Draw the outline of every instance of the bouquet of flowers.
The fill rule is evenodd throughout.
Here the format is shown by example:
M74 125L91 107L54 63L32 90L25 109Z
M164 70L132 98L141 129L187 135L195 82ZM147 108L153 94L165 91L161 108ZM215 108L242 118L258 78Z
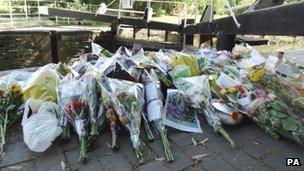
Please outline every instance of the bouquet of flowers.
M246 108L250 103L250 92L246 89L244 85L234 79L230 77L224 73L221 73L221 74L215 82L215 84L211 84L213 92L225 102L229 106L235 109L236 111L234 112L238 112L244 113Z
M111 101L111 96L114 96L114 93L110 85L110 84L109 80L105 77L101 77L100 81L99 79L99 84L101 89L101 93L100 104L99 113L101 114L105 112L106 114L106 118L108 122L111 129L112 139L111 148L115 150L118 150L117 135L117 130L118 126L117 122L118 122L117 118L112 106Z
M279 101L274 94L268 93L262 89L256 89L254 92L256 99L252 103L248 109L247 113L249 117L253 119L257 124L273 137L277 139L281 136L290 139L303 146L304 146L304 127L302 123L294 117L294 114L288 108L285 104Z
M288 105L292 106L296 113L297 114L302 114L302 118L304 115L303 116L304 104L304 96L302 93L301 86L298 85L299 84L301 85L301 78L296 79L290 78L285 78L280 75L276 74L271 74L268 72L261 73L258 79L254 79L258 77L254 75L260 71L261 70L266 70L261 66L257 67L255 67L251 69L249 76L250 81L254 84L255 87L260 87L268 90L274 92L277 97L278 98L288 104Z
M90 134L93 135L97 135L98 133L98 123L97 125L98 109L99 105L98 104L98 86L96 78L92 75L90 74L86 74L82 76L81 81L85 84L86 92L86 98L88 105L88 110L90 118L91 131Z
M22 94L20 86L13 84L6 89L0 89L0 159L3 157L4 153L3 153L6 142L5 141L6 132L8 127L20 118L20 113L18 112L18 108L23 102L23 94Z
M87 110L88 106L88 102L86 98L86 88L84 84L79 80L60 85L57 89L60 108L61 107L65 113L66 117L71 124L72 124L74 128L76 133L78 134L80 143L80 158L78 159L82 160L86 159L86 154L89 140L88 129L89 118Z
M199 72L199 67L197 59L195 56L187 55L189 54L179 53L177 52L173 54L175 55L170 56L172 61L171 64L173 68L174 68L180 65L184 65L189 67L191 75L194 76L195 76L199 75L200 71Z
M115 58L117 63L119 66L118 70L119 69L120 69L126 72L133 78L132 80L138 81L140 77L141 73L141 71L142 70L138 69L138 66L135 61L131 58L132 56L131 52L126 48L124 47L120 47L114 55L113 58ZM118 74L117 76L119 76Z
M200 123L197 117L197 111L193 106L193 102L190 97L182 91L181 90L173 89L168 89L167 92L167 96L164 109L165 114L164 123L166 125L180 130L189 132L202 133L202 129L201 128Z
M69 68L64 64L61 62L60 62L56 65L55 69L57 72L57 73L61 79L62 78L66 76L66 75L72 72L70 68Z
M172 153L167 135L167 131L163 122L164 118L163 108L162 95L160 91L160 83L153 69L152 68L148 74L147 70L143 76L142 80L145 86L145 93L147 112L149 121L152 122L160 134L164 149L167 161L173 161L174 157Z
M208 77L204 75L201 76L178 79L175 83L178 89L184 91L187 95L191 97L192 102L194 108L201 110L203 110L208 123L212 126L215 132L219 132L220 133L227 139L231 146L231 147L235 147L235 145L234 141L230 138L229 134L225 131L221 123L221 119L219 117L220 113L212 106L211 101L212 98L210 86Z
M111 100L113 108L119 120L124 127L130 132L132 144L140 164L144 163L143 155L140 150L140 138L139 140L140 129L141 117L144 104L144 99L143 86L142 84L114 79L109 79L110 87L113 92L109 94L111 94Z

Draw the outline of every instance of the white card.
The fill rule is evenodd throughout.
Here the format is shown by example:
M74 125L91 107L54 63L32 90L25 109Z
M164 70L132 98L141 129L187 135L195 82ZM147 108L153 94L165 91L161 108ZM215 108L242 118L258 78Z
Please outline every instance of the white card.
M227 88L239 85L241 84L235 80L224 73L221 73L221 74L217 80L216 83L219 87L223 88Z

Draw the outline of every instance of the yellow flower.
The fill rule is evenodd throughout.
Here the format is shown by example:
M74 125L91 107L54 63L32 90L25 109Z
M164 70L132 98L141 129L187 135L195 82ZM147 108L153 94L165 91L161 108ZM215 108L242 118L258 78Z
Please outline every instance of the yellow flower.
M223 95L226 94L226 90L224 89L222 89L218 92Z
M237 88L235 87L229 87L227 91L227 92L232 94L237 92Z
M250 71L250 80L251 82L255 82L260 80L264 77L266 70L265 68L261 68L261 69L254 70L254 69Z
M18 85L14 84L9 87L9 91L13 93L14 94L21 94L22 92L21 87Z

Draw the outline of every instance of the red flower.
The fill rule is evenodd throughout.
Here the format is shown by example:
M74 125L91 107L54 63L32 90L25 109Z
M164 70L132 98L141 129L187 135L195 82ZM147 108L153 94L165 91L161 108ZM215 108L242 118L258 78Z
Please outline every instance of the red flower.
M226 104L226 101L222 99L219 99L218 103L225 104Z
M234 120L237 120L238 118L238 112L237 111L233 111L231 114L231 118Z
M237 85L236 87L240 93L241 92L243 95L246 91L247 90L243 87L245 86L239 85Z
M85 101L83 101L79 99L74 99L70 102L72 103L70 103L65 106L65 111L66 109L67 114L71 116L73 114L78 115L76 114L80 114L83 109L84 109L86 105Z

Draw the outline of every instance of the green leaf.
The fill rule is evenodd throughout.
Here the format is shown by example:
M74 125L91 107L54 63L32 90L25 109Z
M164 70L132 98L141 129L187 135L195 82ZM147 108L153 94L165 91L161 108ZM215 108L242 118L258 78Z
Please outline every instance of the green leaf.
M283 113L279 111L272 109L270 111L269 109L269 113L274 117L279 118L286 118L287 116Z
M12 110L16 107L14 104L12 104L8 106L6 110L6 113L10 112Z
M284 129L288 131L297 131L298 127L296 122L292 118L288 117L287 119L282 120L282 124Z

